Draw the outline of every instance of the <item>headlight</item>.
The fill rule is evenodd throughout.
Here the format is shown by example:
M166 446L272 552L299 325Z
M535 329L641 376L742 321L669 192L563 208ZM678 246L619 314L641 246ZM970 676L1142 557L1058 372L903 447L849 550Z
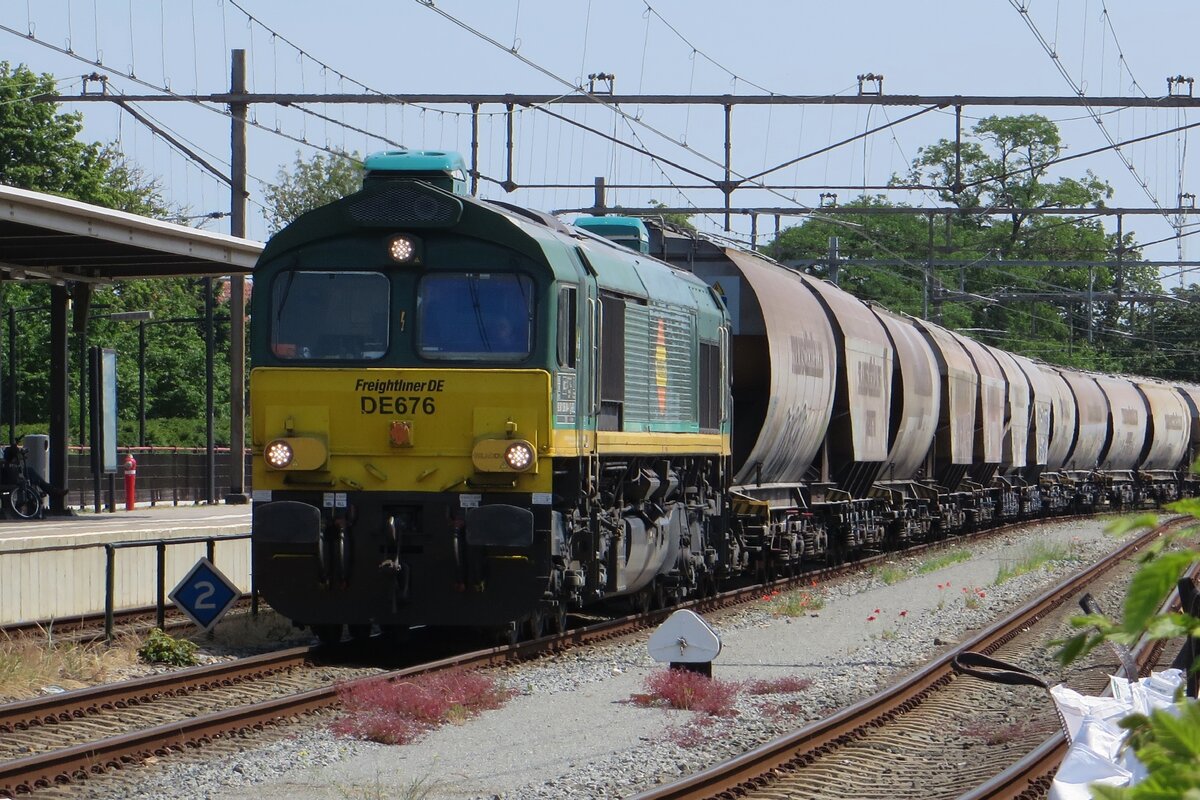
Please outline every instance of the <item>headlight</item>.
M412 239L402 234L391 239L388 247L391 258L398 263L407 263L413 260L416 253L416 245Z
M507 465L515 471L522 471L530 467L533 462L535 455L531 446L524 442L515 442L506 448L504 455L504 459Z
M283 469L291 464L294 456L294 452L292 447L288 442L281 440L276 440L269 443L264 450L264 458L268 466L277 469Z

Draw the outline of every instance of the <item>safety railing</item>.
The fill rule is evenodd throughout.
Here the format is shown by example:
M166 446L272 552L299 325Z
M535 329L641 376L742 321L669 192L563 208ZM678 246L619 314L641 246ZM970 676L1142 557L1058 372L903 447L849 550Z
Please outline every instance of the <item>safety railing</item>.
M106 640L111 641L114 635L116 614L120 612L135 611L145 608L145 603L139 603L117 609L117 552L155 548L154 584L154 603L157 627L162 628L165 622L167 599L167 552L169 548L204 544L207 559L220 569L216 556L217 543L230 543L250 540L251 533L214 534L189 537L55 545L0 552L0 557L20 557L43 556L49 553L104 549L104 594L103 613ZM48 625L55 619L85 617L95 614L94 605L90 611L76 611L54 614L43 623ZM258 602L252 569L249 569L247 558L247 568L252 615L258 613ZM88 583L74 575L71 584Z
M152 447L120 448L119 466L127 452L135 456L137 464L136 501L139 507L165 505L198 504L206 501L207 452L202 448ZM68 455L68 469L69 473L67 505L79 508L91 508L94 503L94 486L87 449L72 446ZM218 501L230 487L228 448L217 448L214 468L214 479ZM114 475L112 504L117 508L124 508L123 467ZM251 492L251 456L247 451L244 492ZM109 483L106 479L102 485L102 503L108 504Z

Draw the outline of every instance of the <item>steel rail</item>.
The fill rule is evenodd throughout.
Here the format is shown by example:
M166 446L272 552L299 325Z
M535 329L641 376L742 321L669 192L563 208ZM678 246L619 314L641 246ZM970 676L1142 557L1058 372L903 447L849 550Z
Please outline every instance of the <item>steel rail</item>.
M68 692L0 705L0 732L9 732L83 717L102 709L120 708L135 705L158 698L178 695L222 685L227 685L292 668L312 659L319 649L315 647L297 647L229 661L195 667L114 683L109 683Z
M956 654L966 651L990 653L1019 634L1032 623L1059 607L1083 586L1176 526L1189 521L1189 517L1173 519L1132 540L1061 585L1051 588L976 636L952 649L892 686L843 710L739 756L670 784L652 789L637 795L634 800L688 800L730 796L769 785L772 774L800 767L822 754L856 738L859 731L885 722L917 706L933 691L955 679L952 663Z
M139 731L0 763L0 796L17 794L72 780L151 755L161 755L236 732L260 728L288 718L338 705L338 689L370 680L396 680L437 671L502 665L566 649L621 637L656 624L679 607L710 611L740 604L771 589L806 584L817 578L827 579L858 570L872 562L894 557L895 553L885 553L865 559L818 569L765 584L750 585L669 608L601 622L534 640L479 650L271 700L228 709ZM273 673L311 658L319 648L296 648L289 650L53 696L0 706L0 732L82 716L98 708L113 707L239 680L238 675ZM981 536L1001 534L1029 525L1068 521L1069 517L1025 521L905 549L905 555ZM846 718L846 711L835 718Z
M1048 794L1054 776L1066 755L1069 744L1065 733L1061 730L1050 736L1033 750L1006 769L970 792L960 795L958 800L1039 800ZM1133 656L1143 676L1159 660L1166 643L1161 640L1148 640L1144 636L1133 650ZM1178 589L1172 591L1159 609L1160 615L1179 608ZM1187 573L1194 580L1200 573L1200 565L1194 565Z

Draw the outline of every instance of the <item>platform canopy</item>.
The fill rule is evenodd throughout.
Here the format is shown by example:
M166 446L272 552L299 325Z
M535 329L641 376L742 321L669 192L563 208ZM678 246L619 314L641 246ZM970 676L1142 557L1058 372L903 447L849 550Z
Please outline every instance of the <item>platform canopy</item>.
M264 244L258 242L100 207L52 195L0 185L0 279L23 279L62 282L106 283L119 280L189 276L249 274Z
M49 400L49 480L53 485L66 487L70 413L68 381L69 358L68 343L71 316L78 331L86 324L93 286L120 281L182 277L231 276L238 279L250 273L263 247L262 243L87 204L57 196L0 185L0 280L25 280L50 283ZM231 432L236 442L244 429L244 327L241 314L234 314L230 330ZM231 493L225 497L230 502L244 502L245 463L239 450L230 449ZM214 474L215 449L210 435L207 462L211 485ZM51 513L66 513L63 497L50 497ZM243 297L240 280L234 296Z

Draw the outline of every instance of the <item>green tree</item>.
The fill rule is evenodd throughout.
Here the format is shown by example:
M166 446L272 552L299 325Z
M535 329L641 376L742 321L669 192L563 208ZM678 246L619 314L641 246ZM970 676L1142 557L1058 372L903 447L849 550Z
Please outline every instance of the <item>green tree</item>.
M802 224L783 231L766 251L774 258L823 279L831 279L829 260L830 238L838 238L838 259L843 260L871 260L881 262L877 265L838 266L838 285L857 296L876 302L891 310L921 316L924 304L924 276L929 226L927 220L919 215L854 213L855 209L878 209L895 207L881 196L865 197L854 199L835 214L814 213Z
M182 213L163 200L160 184L113 146L81 141L82 117L76 113L60 113L56 107L35 98L56 92L53 75L38 75L24 66L0 62L0 181L11 186L65 196L85 202L162 219L178 217ZM188 279L166 279L97 286L93 293L86 343L118 349L118 405L122 420L136 420L138 393L138 360L137 325L111 321L103 316L116 311L152 310L157 320L200 317L204 303L199 285ZM191 417L202 421L204 391L194 378L204 374L204 342L199 323L149 325L146 363L148 415L164 417ZM49 359L45 356L49 333L49 291L47 285L34 282L1 281L0 305L23 310L16 314L16 360L19 366L16 384L18 422L43 427L49 403ZM218 402L228 402L228 375L216 370ZM71 341L71 375L79 376L79 337ZM74 416L79 408L78 380L71 380L71 408ZM220 352L227 350L227 325L217 327ZM70 429L77 432L79 420L74 419Z
M52 74L36 74L24 65L11 66L8 61L0 61L0 181L10 186L66 196L85 202L151 216L166 217L168 209L160 194L157 182L149 180L139 168L128 163L116 147L81 141L77 138L82 129L82 115L78 113L60 113L56 106L35 99L40 96L57 92L55 80Z
M362 161L356 154L340 153L336 155L317 154L306 162L298 151L291 172L282 169L278 172L276 183L268 185L266 193L267 208L264 213L272 234L278 231L305 212L324 205L358 191L362 185Z
M1103 296L1157 290L1155 270L1140 266L1132 232L1119 241L1093 216L1062 217L1019 211L1006 214L943 214L934 216L870 213L893 205L881 196L859 198L833 212L817 210L804 223L784 231L768 251L776 258L828 278L829 237L838 236L841 260L870 260L873 264L841 264L838 283L860 297L915 315L924 313L950 327L971 329L977 337L1006 349L1080 367L1153 373L1162 361L1141 350L1129 306L1110 300L1092 305L1090 343L1087 336L1089 292ZM1063 153L1058 128L1044 116L1026 115L982 119L963 140L957 162L954 142L944 139L920 149L904 181L941 187L937 197L965 211L994 208L1102 207L1113 192L1107 183L1088 171L1081 177L1050 178L1047 165ZM1122 267L1055 266L1053 262L1114 262L1120 253ZM926 266L937 261L957 261L961 266Z
M693 231L697 230L689 215L678 213L661 213L663 214L653 215L663 220L664 222L686 230ZM649 199L649 206L656 208L668 208L667 204L654 199Z

